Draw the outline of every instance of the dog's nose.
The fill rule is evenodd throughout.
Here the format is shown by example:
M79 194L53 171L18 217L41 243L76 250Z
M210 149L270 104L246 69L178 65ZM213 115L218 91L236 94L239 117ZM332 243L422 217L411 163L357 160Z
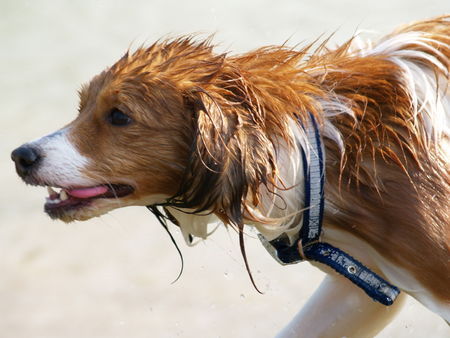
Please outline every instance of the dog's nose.
M36 149L35 149L30 146L26 146L24 145L14 150L11 154L12 159L15 163L17 173L22 177L27 176L38 161L40 157Z

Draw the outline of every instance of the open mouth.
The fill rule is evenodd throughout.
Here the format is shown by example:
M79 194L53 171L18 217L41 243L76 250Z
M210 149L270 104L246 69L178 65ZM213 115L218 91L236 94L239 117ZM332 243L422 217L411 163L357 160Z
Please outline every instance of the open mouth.
M46 199L45 210L50 216L57 217L62 213L71 210L87 206L95 199L109 199L120 198L130 194L135 190L130 185L118 184L110 184L106 185L101 185L90 187L75 188L73 189L63 188L58 192L51 187L47 187L49 195Z

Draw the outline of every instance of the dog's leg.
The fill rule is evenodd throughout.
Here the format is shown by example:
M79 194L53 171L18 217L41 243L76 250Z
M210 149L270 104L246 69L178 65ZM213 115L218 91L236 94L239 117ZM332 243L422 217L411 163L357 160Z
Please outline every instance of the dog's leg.
M397 299L394 304L388 307L374 301L370 298L361 290L343 277L335 274L326 276L324 280L302 309L284 329L278 334L277 338L289 338L300 337L305 338L328 337L373 337L389 323L402 306L406 297L402 293Z

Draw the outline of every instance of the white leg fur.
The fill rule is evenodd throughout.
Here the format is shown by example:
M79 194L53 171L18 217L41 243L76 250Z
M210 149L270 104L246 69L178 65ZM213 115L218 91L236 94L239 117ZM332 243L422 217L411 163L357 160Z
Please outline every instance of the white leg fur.
M388 307L374 301L369 297L360 289L356 287L349 281L341 276L335 274L331 274L326 276L322 283L297 315L292 320L277 336L277 338L293 338L300 337L305 338L330 337L356 337L360 338L367 337L373 337L387 325L391 321L401 308L404 303L405 295L401 294L393 305Z

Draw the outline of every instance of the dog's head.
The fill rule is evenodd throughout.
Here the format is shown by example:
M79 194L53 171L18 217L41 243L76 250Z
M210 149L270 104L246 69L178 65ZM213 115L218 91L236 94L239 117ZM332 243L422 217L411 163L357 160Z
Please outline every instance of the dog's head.
M50 187L44 210L52 217L66 221L83 220L103 214L115 208L131 205L146 205L160 203L172 197L184 207L223 213L220 217L226 221L241 217L242 201L254 195L253 203L258 203L256 193L260 185L273 183L276 175L276 164L273 140L268 139L266 129L281 130L282 118L263 120L263 109L237 66L237 59L231 61L223 55L214 55L208 42L194 43L187 38L155 44L124 56L114 65L97 76L80 91L79 115L76 119L59 131L17 148L12 154L18 173L27 184ZM244 170L244 166L251 166L251 170Z

